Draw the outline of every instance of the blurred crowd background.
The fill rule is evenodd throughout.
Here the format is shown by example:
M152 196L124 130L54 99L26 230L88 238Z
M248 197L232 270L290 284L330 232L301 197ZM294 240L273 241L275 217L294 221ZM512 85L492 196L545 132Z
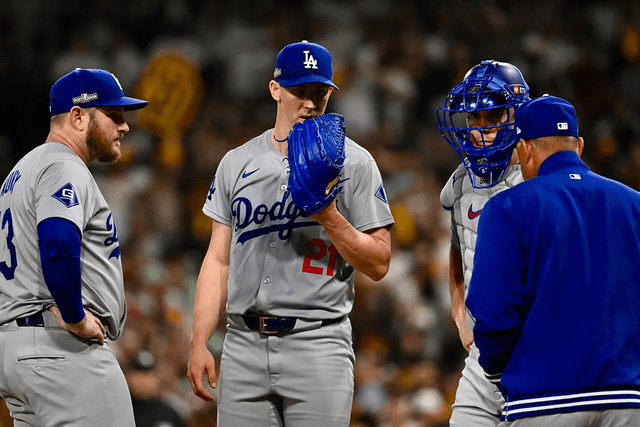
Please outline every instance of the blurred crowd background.
M113 346L131 387L140 426L215 426L216 407L195 398L185 377L195 283L209 239L211 221L201 210L218 163L225 153L273 126L276 108L268 90L277 52L286 45L304 39L324 45L332 52L337 86L328 108L344 115L348 135L373 153L382 172L396 222L392 230L393 250L390 273L379 283L358 276L353 320L356 357L355 393L352 427L446 427L465 353L449 313L448 279L449 217L440 205L439 192L460 160L439 134L434 111L469 68L486 58L510 62L521 69L534 97L547 93L566 98L576 106L581 134L585 139L584 161L595 171L640 190L640 2L629 0L590 2L570 0L485 1L457 0L263 0L227 1L205 0L3 0L0 5L0 172L2 180L20 156L44 141L49 130L48 92L54 81L76 67L108 69L118 77L126 93L152 101L149 107L126 117L132 130L125 138L123 159L115 165L92 164L92 170L117 219L129 309L125 333ZM225 335L221 328L210 341L211 351L218 356ZM162 413L168 424L153 424L152 418Z

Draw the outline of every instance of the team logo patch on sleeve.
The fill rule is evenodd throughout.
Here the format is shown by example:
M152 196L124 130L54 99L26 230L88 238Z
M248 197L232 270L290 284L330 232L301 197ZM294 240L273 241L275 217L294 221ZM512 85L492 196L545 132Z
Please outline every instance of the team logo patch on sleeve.
M208 192L207 199L207 200L211 201L212 199L213 194L214 194L216 189L215 186L215 175L213 179L213 180Z
M54 193L52 197L56 199L62 203L68 208L79 205L79 202L74 188L71 183L67 183Z
M383 184L381 184L375 194L376 197L382 201L387 204L389 204L387 196L383 186Z

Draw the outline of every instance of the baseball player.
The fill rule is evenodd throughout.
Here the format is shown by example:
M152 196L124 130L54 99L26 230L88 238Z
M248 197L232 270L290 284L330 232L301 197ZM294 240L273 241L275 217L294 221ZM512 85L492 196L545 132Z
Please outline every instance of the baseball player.
M506 401L500 426L525 427L550 426L628 427L640 425L640 281L636 270L640 260L640 193L622 184L593 173L580 158L585 143L579 135L576 109L563 98L543 96L522 104L515 116L517 150L525 182L492 198L487 204L480 223L474 272L467 299L468 308L475 317L474 335L480 352L479 362L492 382L499 384Z
M521 182L522 176L514 150L512 139L514 113L518 106L529 98L529 89L520 71L511 64L490 60L486 60L471 68L460 83L448 94L444 106L437 109L439 128L443 137L460 155L462 163L452 175L441 192L441 202L444 208L451 212L451 240L449 274L452 316L457 326L463 346L469 351L458 387L450 421L450 427L494 427L498 425L504 400L498 388L487 380L478 362L478 350L474 344L472 329L474 322L466 309L465 300L472 273L479 219L485 203L494 195Z
M202 210L213 219L210 245L203 262L197 284L188 374L194 393L205 400L214 399L202 384L205 374L211 387L219 387L218 422L220 426L348 426L354 389L354 357L349 316L354 300L354 276L357 269L374 280L381 280L388 270L390 258L390 230L393 220L377 164L367 151L348 138L345 143L346 158L339 183L341 190L334 200L321 210L306 217L290 197L289 180L288 136L296 124L323 114L333 89L331 56L326 48L304 41L285 46L276 57L274 77L269 84L270 93L277 104L276 126L226 154L220 163ZM226 314L227 329L218 378L213 357L205 345Z
M0 191L0 361L0 392L17 426L98 426L111 427L134 426L132 404L125 379L107 339L114 340L120 335L126 318L126 310L119 242L115 220L87 166L91 161L112 162L120 157L120 140L129 129L122 111L144 108L149 102L125 96L116 77L107 71L95 69L76 69L55 82L50 91L51 126L46 142L31 151L17 163L5 180Z

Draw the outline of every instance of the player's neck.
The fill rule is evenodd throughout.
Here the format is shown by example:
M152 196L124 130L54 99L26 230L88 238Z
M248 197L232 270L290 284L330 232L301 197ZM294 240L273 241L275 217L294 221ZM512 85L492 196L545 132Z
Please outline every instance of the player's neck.
M61 132L56 130L51 130L47 137L45 142L55 142L60 143L67 146L87 164L90 162L89 155L83 149L83 147L86 148L86 145L81 144L74 138L69 137L65 132Z
M288 155L288 138L287 136L280 138L276 135L276 131L275 129L271 132L270 139L272 144L276 150L280 151L283 155Z

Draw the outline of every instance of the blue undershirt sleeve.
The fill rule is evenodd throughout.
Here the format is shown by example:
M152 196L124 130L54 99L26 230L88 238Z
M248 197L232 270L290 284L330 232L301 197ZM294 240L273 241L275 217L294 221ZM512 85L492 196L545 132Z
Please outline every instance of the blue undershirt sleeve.
M85 315L82 300L81 264L80 260L81 246L81 233L77 226L71 221L57 217L52 217L42 221L37 225L39 247L44 280L63 318L66 323L76 323L81 321Z

